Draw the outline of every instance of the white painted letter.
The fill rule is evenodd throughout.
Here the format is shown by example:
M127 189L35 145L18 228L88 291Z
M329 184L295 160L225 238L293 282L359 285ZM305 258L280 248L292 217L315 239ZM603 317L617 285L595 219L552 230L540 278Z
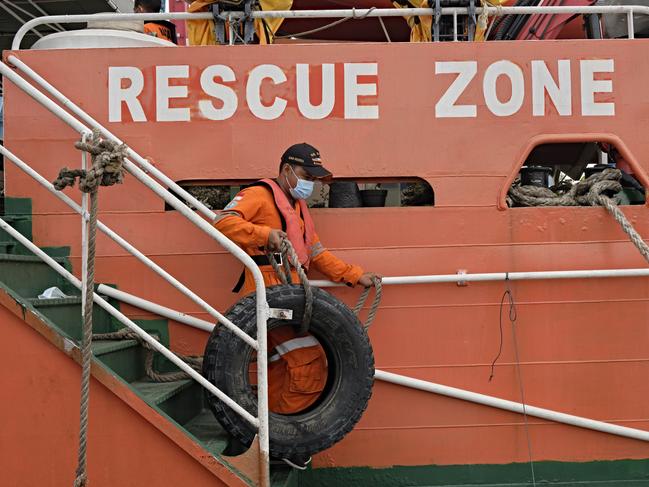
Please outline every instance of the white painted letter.
M534 116L545 116L545 92L547 91L549 97L552 101L559 115L564 116L569 116L572 114L571 83L570 60L558 60L558 85L553 79L544 61L536 60L531 61L532 83L532 103Z
M524 78L522 70L516 65L510 61L503 60L492 63L486 70L483 81L483 91L486 104L490 111L495 115L501 117L509 116L515 113L521 108L524 98ZM503 103L498 99L496 87L498 78L502 75L507 76L511 84L511 96L509 100Z
M469 105L455 105L455 103L475 76L477 72L477 61L463 61L459 62L452 61L448 62L435 62L435 74L459 74L439 100L435 107L435 114L436 118L454 118L477 117L477 108L475 104Z
M188 107L177 107L173 108L169 107L169 100L175 98L186 98L188 95L188 86L171 86L168 81L173 78L189 78L189 65L176 65L174 66L156 66L156 120L173 122L178 121L190 121L190 111Z
M358 76L378 75L378 63L344 63L344 119L379 119L379 107L376 105L358 105L358 96L373 96L377 95L377 83L358 83Z
M235 81L236 77L234 72L230 67L223 65L210 65L201 74L200 83L203 90L206 94L222 101L224 105L220 108L216 108L211 100L200 100L198 105L203 116L210 120L225 120L231 117L236 111L238 104L237 96L234 90L227 86L217 83L214 78L217 77L226 82L230 82Z
M310 99L309 64L296 64L296 70L297 102L298 108L301 114L308 119L318 120L323 119L329 115L333 109L335 101L335 77L334 64L322 64L322 100L319 106L312 105Z
M581 112L583 116L611 116L615 115L615 104L612 102L595 102L595 93L612 93L613 89L612 80L594 80L594 74L603 72L608 73L614 72L614 59L607 59L603 60L580 60L581 89Z
M287 101L276 96L271 106L264 106L261 101L261 84L264 79L268 78L272 80L274 84L279 84L287 81L284 71L275 65L267 64L257 66L250 72L246 89L246 94L248 106L253 115L264 120L272 120L276 119L282 115L287 105Z
M122 103L125 103L134 122L146 122L147 120L141 104L137 98L141 94L144 87L144 79L142 71L135 67L123 67L109 67L108 76L109 122L122 122ZM128 87L122 88L122 82L125 78L131 82Z

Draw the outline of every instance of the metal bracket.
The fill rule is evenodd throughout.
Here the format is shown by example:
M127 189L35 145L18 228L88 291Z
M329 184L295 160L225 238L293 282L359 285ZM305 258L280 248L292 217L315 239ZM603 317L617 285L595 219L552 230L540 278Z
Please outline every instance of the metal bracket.
M280 319L291 320L293 317L293 310L289 309L275 308L269 308L269 318Z
M464 287L468 286L468 282L467 281L460 278L458 278L457 285L459 287ZM467 274L467 270L465 269L461 269L457 271L457 275L459 276L463 276Z
M440 0L435 0L434 11L434 16L432 25L433 31L433 42L440 42L440 25L439 25L441 17L441 4Z

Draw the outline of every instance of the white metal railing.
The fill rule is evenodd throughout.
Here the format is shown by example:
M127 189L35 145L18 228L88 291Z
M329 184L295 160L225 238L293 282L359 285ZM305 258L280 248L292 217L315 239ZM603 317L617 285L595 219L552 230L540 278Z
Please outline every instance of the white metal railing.
M603 421L565 413L550 409L533 406L488 395L418 379L377 369L375 373L375 379L444 396L466 401L564 424L623 437L649 442L649 431L617 425ZM98 287L99 292L115 299L163 317L210 332L215 325L206 321L157 304L147 300L102 284ZM519 273L529 275L524 279L547 278L553 279L557 277L545 277L548 273L536 272L534 273ZM396 281L401 278L383 278L392 280L392 284L404 284ZM639 269L636 271L644 271L643 276L649 276L649 269ZM459 276L437 276L445 278L453 278L457 280ZM428 280L422 282L450 282L445 280L432 281ZM601 275L593 274L587 277L602 277ZM605 277L618 277L618 274L611 274ZM604 271L607 272L623 272L627 270ZM428 278L433 276L410 276ZM584 272L582 271L566 271L570 272ZM467 275L470 281L471 275ZM500 274L491 274L495 276Z
M311 10L255 11L250 14L253 19L262 18L353 18L360 19L372 17L434 16L452 16L456 20L458 16L466 16L470 14L469 9L465 7L445 7L438 10L431 8L405 8L333 9ZM175 13L141 14L123 14L109 13L86 15L60 15L39 17L26 22L17 32L13 40L11 50L18 50L25 35L31 30L40 25L51 23L67 24L94 21L155 20L209 20L214 18L212 13ZM615 14L627 16L628 37L634 39L634 15L649 15L649 7L640 5L622 5L618 6L553 6L515 7L485 7L489 17L510 14L524 15L547 14ZM245 13L237 11L221 13L220 17L224 20L235 20L245 18ZM483 7L475 7L475 15L483 13ZM457 22L454 21L455 35L457 37Z
M269 485L269 445L267 379L267 321L271 311L266 300L266 290L261 272L250 256L228 239L129 159L125 159L123 166L127 171L232 254L250 270L255 281L256 301L257 339L253 340L232 323L183 285L151 261L134 247L102 224L97 226L124 248L134 255L185 295L200 305L257 350L258 370L258 409L256 418L242 408L144 331L98 296L94 295L95 302L179 367L208 390L257 428L260 448L260 484L265 487ZM37 102L84 137L91 135L91 130L16 73L5 64L0 62L0 73ZM89 125L100 129L104 137L120 142L111 132L97 123L92 118L24 64L20 63L21 69L28 70L35 81L57 100L67 100L63 105L87 121ZM82 288L80 281L16 231L1 219L0 226L78 288ZM129 149L128 155L154 175L163 180L172 181L133 150ZM88 218L87 212L68 197L55 191L59 198L80 214L84 223ZM8 155L10 161L23 170L31 168L3 147L2 153ZM32 169L26 172L51 191L49 183ZM211 215L207 214L212 220L213 212L205 208ZM190 204L194 198L186 198Z

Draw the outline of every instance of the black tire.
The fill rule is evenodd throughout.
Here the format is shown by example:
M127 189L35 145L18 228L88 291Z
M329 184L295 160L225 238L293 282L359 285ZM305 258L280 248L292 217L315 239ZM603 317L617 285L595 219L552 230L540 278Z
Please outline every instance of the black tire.
M328 376L325 388L316 403L303 412L290 415L270 413L270 454L277 458L288 458L298 455L310 455L331 447L352 430L366 408L372 392L374 373L374 358L369 340L357 318L347 306L322 289L313 288L314 304L309 333L318 339L327 354ZM257 417L257 397L249 382L248 370L253 350L224 326L216 326L210 337L204 355L203 374L208 380L254 416ZM293 309L293 320L269 320L268 329L288 325L299 326L304 309L304 289L298 285L268 287L267 297L270 307ZM213 395L208 393L207 401L216 418L227 431L246 446L251 444L256 432L250 424ZM254 292L236 303L225 315L251 337L256 338L256 298Z

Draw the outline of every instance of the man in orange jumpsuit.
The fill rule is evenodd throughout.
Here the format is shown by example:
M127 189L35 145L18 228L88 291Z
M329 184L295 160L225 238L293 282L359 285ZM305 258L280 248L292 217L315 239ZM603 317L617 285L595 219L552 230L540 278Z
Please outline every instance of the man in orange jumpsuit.
M311 195L315 180L331 176L330 172L322 166L319 151L309 144L303 143L291 146L282 156L278 176L275 180L264 179L242 190L218 215L214 223L216 228L246 251L259 266L267 286L282 283L269 263L266 251L279 251L282 239L288 238L294 247L302 265L306 269L313 267L331 280L353 286L357 284L367 287L373 286L374 273L366 273L358 266L345 263L323 247L316 232L305 201ZM300 335L292 327L284 326L271 330L268 335L269 359L269 407L272 412L283 414L294 414L304 410L316 402L327 380L327 364L325 352L315 337L308 335ZM252 274L246 269L235 288L235 292L241 290L246 294L255 290ZM310 459L289 459L287 463L301 469ZM300 282L294 269L292 273L293 282Z

